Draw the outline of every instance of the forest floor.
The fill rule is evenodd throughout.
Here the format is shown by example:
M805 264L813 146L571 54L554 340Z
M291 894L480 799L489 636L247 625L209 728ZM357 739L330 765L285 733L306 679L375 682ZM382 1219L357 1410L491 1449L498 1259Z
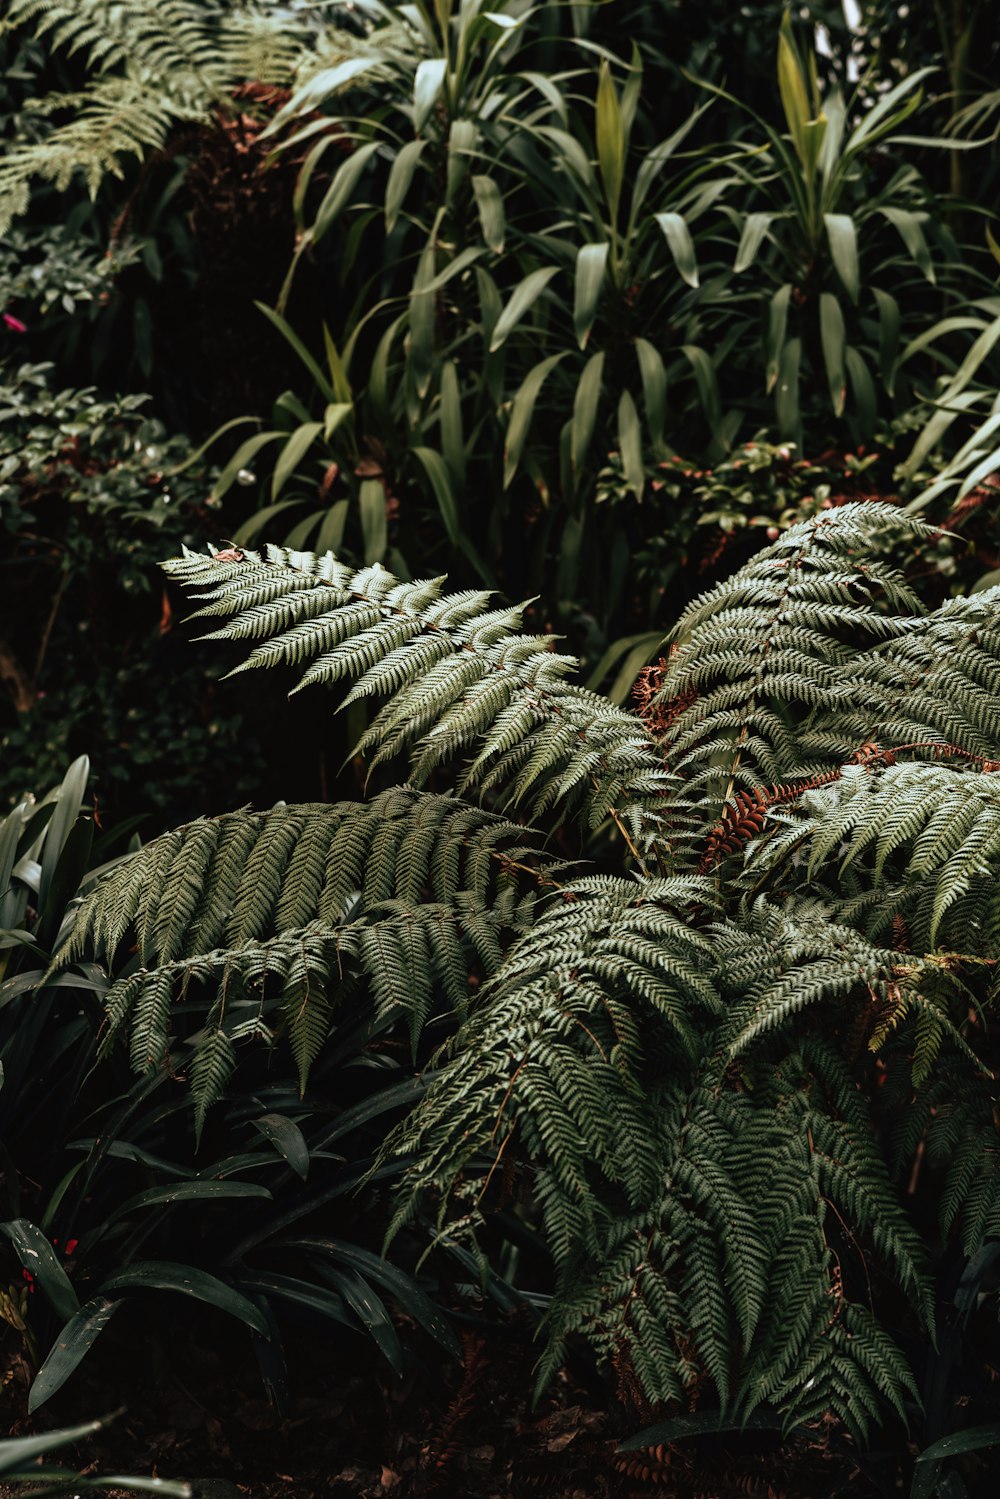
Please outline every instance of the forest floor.
M618 1451L621 1441L647 1424L650 1414L626 1410L599 1384L562 1374L536 1406L532 1407L533 1367L538 1352L527 1330L514 1325L465 1331L462 1366L427 1363L399 1381L362 1353L345 1368L343 1343L313 1335L291 1360L297 1386L280 1417L264 1393L255 1365L196 1345L136 1386L125 1413L72 1451L72 1462L87 1475L124 1473L186 1479L199 1499L416 1499L434 1495L447 1499L644 1499L655 1494L687 1499L828 1499L841 1494L861 1499L876 1492L828 1432L785 1446L776 1436L714 1437L626 1455ZM9 1379L0 1415L10 1435L85 1419L108 1408L111 1369L93 1369L51 1417L47 1410L29 1427L23 1417L24 1391ZM31 1490L0 1485L0 1499L28 1499ZM110 1488L105 1499L125 1499L125 1491Z

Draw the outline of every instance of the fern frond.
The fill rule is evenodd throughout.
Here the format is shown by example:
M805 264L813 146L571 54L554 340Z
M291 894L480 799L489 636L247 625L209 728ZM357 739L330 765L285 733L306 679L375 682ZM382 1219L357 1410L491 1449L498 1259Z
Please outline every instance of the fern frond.
M519 609L488 609L489 596L480 592L442 595L440 578L403 584L377 564L354 573L328 553L324 558L270 546L264 555L246 551L236 561L189 554L167 565L167 571L205 603L199 614L230 619L208 637L258 641L237 671L289 664L300 671L299 687L355 679L345 701L372 696L386 699L359 743L361 751L373 751L372 766L404 752L410 755L412 780L421 785L438 767L462 754L472 754L459 789L502 791L509 805L525 804L535 815L559 804L581 813L594 828L610 815L641 845L654 838L667 775L641 720L567 679L577 661L551 651L551 637L521 635Z
M563 864L540 853L538 841L519 827L452 799L400 789L385 793L367 805L278 807L267 813L237 812L168 832L113 868L81 905L71 937L55 960L58 966L88 953L119 974L108 992L105 1050L127 1029L133 1066L140 1072L163 1065L177 1024L184 1028L184 998L194 989L209 994L205 1032L190 1038L193 1049L191 1084L199 1120L224 1085L235 1057L233 1043L240 1035L287 1033L303 1085L330 1026L336 995L348 992L359 978L367 982L376 1019L406 1014L414 1044L432 1008L464 1012L472 969L493 972L500 964L505 935L523 930ZM130 932L134 934L140 968L120 958Z

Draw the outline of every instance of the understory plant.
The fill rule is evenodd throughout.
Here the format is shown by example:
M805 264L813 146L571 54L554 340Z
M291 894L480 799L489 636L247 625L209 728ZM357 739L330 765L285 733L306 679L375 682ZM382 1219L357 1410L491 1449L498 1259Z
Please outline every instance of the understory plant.
M246 668L294 669L300 687L350 683L346 701L369 705L361 746L375 775L408 781L355 807L292 806L189 823L117 864L85 898L53 972L87 962L106 975L104 1051L125 1043L140 1079L175 1075L178 1046L195 1115L206 1134L254 1058L293 1056L303 1087L337 1039L346 1005L376 1025L396 1016L408 1026L414 1055L438 1033L446 1044L421 1067L421 1098L383 1143L374 1171L399 1172L389 1242L416 1231L489 1261L504 1222L541 1238L552 1261L552 1294L540 1348L540 1387L583 1340L641 1412L701 1411L743 1422L764 1411L788 1428L841 1431L863 1445L875 1427L932 1442L948 1432L956 1399L982 1409L976 1337L995 1312L988 1274L1000 1230L994 1026L998 948L1000 594L989 590L927 610L892 561L925 528L889 506L854 502L801 521L687 610L633 712L583 688L549 635L522 634L521 611L474 592L445 594L442 579L403 583L376 564L355 572L330 554L230 549L168 563L215 636L246 643Z

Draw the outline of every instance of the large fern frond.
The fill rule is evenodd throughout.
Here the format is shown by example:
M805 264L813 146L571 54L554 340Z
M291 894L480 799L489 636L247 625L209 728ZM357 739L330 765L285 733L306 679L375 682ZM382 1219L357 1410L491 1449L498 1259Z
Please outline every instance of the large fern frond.
M390 1144L411 1159L395 1227L437 1193L443 1233L474 1233L499 1163L515 1154L531 1162L530 1194L556 1263L558 1284L540 1376L558 1366L570 1336L583 1332L610 1358L627 1363L651 1399L672 1400L707 1373L724 1403L732 1396L746 1412L765 1399L796 1420L831 1407L859 1433L884 1398L901 1410L913 1384L901 1354L858 1299L837 1286L838 1262L825 1222L831 1203L856 1248L864 1243L924 1317L932 1315L919 1249L875 1144L867 1106L836 1050L811 1039L805 1006L843 1004L870 984L885 982L891 960L857 936L761 907L750 926L727 924L698 935L683 919L705 888L682 880L632 887L596 878L566 891L577 898L565 911L550 910L513 948L481 995L419 1107Z
M373 751L373 765L408 752L413 782L420 785L440 766L463 754L470 757L458 785L529 809L535 816L557 805L582 812L593 829L611 815L640 849L657 834L659 808L668 779L655 746L638 718L570 680L577 660L554 652L550 635L522 635L519 608L492 608L486 593L442 594L442 578L403 584L378 564L354 572L330 554L319 557L269 545L264 556L247 550L235 560L191 553L166 565L168 573L206 602L197 614L230 621L207 638L257 641L239 670L288 665L300 671L299 687L355 679L344 702L372 698L384 700L359 744L361 751Z
M540 853L537 840L518 827L451 799L394 789L361 808L353 804L278 807L267 813L236 812L171 831L116 866L84 901L57 965L89 955L117 975L107 995L106 1047L127 1030L133 1065L139 1072L165 1064L171 1036L186 1027L184 1001L197 992L205 997L205 1024L193 1037L192 1092L200 1120L229 1077L239 1040L287 1035L304 1085L312 1062L328 1033L335 1008L364 979L375 1023L406 1015L414 1042L431 1010L464 1012L473 970L489 974L499 967L506 935L524 930L560 864ZM121 954L134 945L134 960Z

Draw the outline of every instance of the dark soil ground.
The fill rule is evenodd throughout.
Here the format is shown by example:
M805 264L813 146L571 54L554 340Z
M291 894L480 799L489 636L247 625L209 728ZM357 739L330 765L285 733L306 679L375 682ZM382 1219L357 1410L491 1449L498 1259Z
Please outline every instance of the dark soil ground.
M116 1363L89 1358L67 1396L26 1422L23 1383L11 1365L3 1400L3 1425L11 1435L87 1419L125 1398L128 1407L120 1417L73 1452L71 1460L86 1473L127 1473L186 1479L199 1499L417 1499L427 1496L482 1499L513 1495L520 1499L641 1499L656 1494L688 1499L826 1499L841 1494L863 1499L876 1493L833 1430L820 1430L791 1447L772 1434L703 1438L626 1455L618 1450L622 1441L649 1423L653 1413L628 1408L584 1368L579 1379L565 1373L533 1409L531 1399L535 1356L528 1327L484 1323L464 1330L462 1364L442 1365L432 1350L401 1380L371 1358L366 1346L318 1326L289 1352L293 1384L283 1417L268 1400L249 1350L190 1343L165 1362L155 1348L119 1347ZM140 1371L130 1391L123 1393L122 1368ZM12 1499L15 1490L0 1483L0 1499Z

